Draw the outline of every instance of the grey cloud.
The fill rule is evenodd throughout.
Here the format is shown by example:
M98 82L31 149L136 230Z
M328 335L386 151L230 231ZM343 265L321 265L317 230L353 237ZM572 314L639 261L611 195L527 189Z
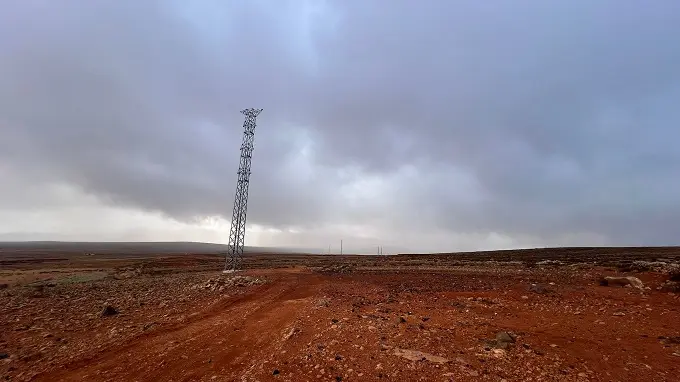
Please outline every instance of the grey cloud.
M197 215L221 214L229 218L242 121L239 109L249 105L248 95L241 104L241 92L256 86L252 78L239 78L239 66L242 73L252 64L236 60L241 54L237 48L222 56L211 51L212 45L203 46L193 30L156 3L90 3L76 10L42 4L51 12L38 15L26 13L7 13L5 18L15 17L11 35L20 40L3 39L0 44L4 47L0 100L5 154L16 160L19 166L34 166L56 179L66 179L114 203L163 211L172 216L187 219ZM260 185L268 191L259 204L272 215L306 218L304 210L286 210L287 206L299 205L307 190L293 187L292 193L279 194L281 177L277 176L288 151L296 147L276 139L286 133L273 131L283 122L262 117L265 126L270 122L269 139L258 139L255 171L273 171ZM222 68L223 59L233 62ZM253 214L257 223L258 211L255 207ZM272 60L262 60L273 66Z
M361 94L360 104L366 106L352 115L370 114L376 105L391 104L395 113L380 111L379 115L400 128L419 144L416 152L442 162L472 169L489 195L487 201L472 208L438 194L439 223L457 230L491 230L516 235L529 232L547 238L565 232L598 232L618 241L647 244L673 241L672 229L680 218L677 200L668 193L680 187L676 175L680 169L677 150L666 144L680 137L674 126L678 119L671 102L678 101L680 50L674 42L680 19L680 9L675 2L661 2L643 9L619 2L571 2L548 6L526 1L490 5L455 6L458 12L441 8L445 3L431 2L423 7L409 9L408 19L396 24L401 8L377 9L369 18L362 14L346 24L349 49L362 49L364 70L356 69L356 61L347 66L355 71L333 68L340 73L363 73L368 86L357 85L350 93ZM389 97L395 94L411 97L411 102L398 103ZM387 74L370 70L386 62ZM442 175L440 187L456 187ZM331 155L355 155L335 148ZM366 144L360 149L380 144L380 139ZM355 9L348 12L350 19L360 13ZM433 189L427 189L419 196L424 199ZM382 97L385 88L390 96Z
M0 160L30 176L68 181L112 203L152 210L183 220L209 215L230 216L242 120L237 111L244 107L263 107L256 138L249 222L271 226L309 228L332 223L381 224L397 239L413 220L423 232L433 229L480 236L492 232L556 243L574 235L601 235L614 242L631 244L672 243L679 223L680 153L672 144L678 140L680 85L680 5L673 1L657 1L652 5L615 1L579 1L562 2L514 1L461 3L441 0L419 3L397 0L388 3L330 1L310 12L310 2L192 2L190 6L166 2L71 2L57 6L44 2L17 2L0 19ZM342 189L362 175L391 179L382 204L368 197L350 203ZM345 168L359 169L358 175L346 179L342 174ZM399 176L406 166L412 166L414 174Z

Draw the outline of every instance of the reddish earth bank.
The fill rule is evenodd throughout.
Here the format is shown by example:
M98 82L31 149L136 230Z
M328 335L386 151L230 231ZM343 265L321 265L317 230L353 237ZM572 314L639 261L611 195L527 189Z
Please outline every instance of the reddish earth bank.
M417 255L388 257L248 256L245 263L249 270L230 277L220 274L221 258L204 255L167 256L41 255L0 257L0 374L4 380L20 381L478 381L680 381L680 298L675 281L680 249L564 249L452 255ZM600 285L601 276L637 276L645 285L641 288Z

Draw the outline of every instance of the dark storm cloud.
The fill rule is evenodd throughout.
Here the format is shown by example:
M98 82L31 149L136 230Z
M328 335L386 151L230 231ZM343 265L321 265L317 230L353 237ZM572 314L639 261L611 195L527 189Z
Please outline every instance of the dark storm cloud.
M347 217L359 224L377 213L370 205L347 204L338 192L343 181L340 170L350 165L372 175L392 176L411 163L422 173L392 185L396 218L390 225L403 228L409 219L428 217L419 227L465 232L494 232L542 238L547 243L567 234L601 234L616 242L665 244L674 241L674 227L680 226L680 153L673 145L680 137L678 103L680 99L680 6L677 2L589 1L550 2L528 1L470 2L396 0L388 2L330 1L324 8L313 2L200 2L172 8L169 2L68 2L57 6L42 2L20 2L0 17L0 159L29 176L63 179L113 203L160 211L177 218L219 214L229 217L241 127L240 107L262 107L253 168L249 221L267 226L316 225Z

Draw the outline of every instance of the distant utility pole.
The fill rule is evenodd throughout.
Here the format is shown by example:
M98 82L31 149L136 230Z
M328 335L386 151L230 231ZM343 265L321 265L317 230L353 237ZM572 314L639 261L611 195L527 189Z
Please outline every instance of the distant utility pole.
M256 118L262 111L262 109L251 109L242 110L241 113L245 115L243 140L242 141L239 168L237 173L238 177L229 238L228 251L225 261L224 273L234 272L241 269L242 256L244 251L244 246L246 226L247 203L249 187L249 179L251 172L251 166L252 154L254 146L254 131L256 127Z
M344 254L343 253L343 241L341 238L340 245L340 255Z

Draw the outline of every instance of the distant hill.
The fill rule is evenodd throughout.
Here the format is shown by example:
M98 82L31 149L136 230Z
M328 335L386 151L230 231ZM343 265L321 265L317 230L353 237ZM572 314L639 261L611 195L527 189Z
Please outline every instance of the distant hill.
M153 253L164 254L192 253L213 254L227 253L227 245L223 244L194 242L75 242L53 241L16 241L12 242L0 242L0 253L35 252L87 253L102 254L143 254ZM246 246L245 253L287 253L300 252L299 250L288 248L262 247L252 247Z

